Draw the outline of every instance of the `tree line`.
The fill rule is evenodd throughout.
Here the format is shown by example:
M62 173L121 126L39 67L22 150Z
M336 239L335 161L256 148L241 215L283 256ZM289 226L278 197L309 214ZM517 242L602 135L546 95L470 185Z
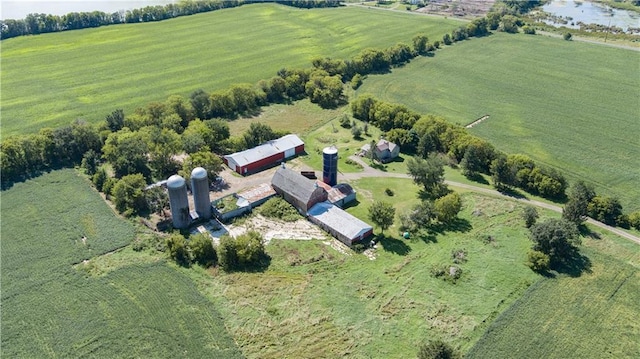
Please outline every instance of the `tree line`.
M187 0L165 5L148 6L141 8L126 11L122 10L111 13L106 13L101 11L83 12L72 12L61 16L41 13L30 13L23 19L10 19L0 20L0 39L6 39L14 37L89 28L126 23L137 23L159 21L178 17L240 6L246 4L271 2L301 8L335 7L340 6L339 0L198 0Z
M463 127L446 121L442 118L431 115L421 115L403 105L385 103L365 94L350 103L353 117L384 130L386 139L399 145L404 153L416 155L407 165L415 182L424 187L423 191L426 197L436 198L447 193L443 186L443 171L439 162L445 161L454 166L460 166L464 175L471 180L478 180L482 174L491 176L494 187L503 192L509 192L516 188L553 200L567 200L565 207L565 219L579 225L587 216L607 224L626 228L633 227L640 230L640 210L626 215L618 199L612 197L597 195L593 189L582 182L578 182L572 187L567 197L568 183L560 171L539 164L525 154L506 154L496 149L489 142L472 135ZM438 212L426 207L414 209L413 213L433 213L427 217L431 218ZM416 222L430 222L425 218L417 218Z

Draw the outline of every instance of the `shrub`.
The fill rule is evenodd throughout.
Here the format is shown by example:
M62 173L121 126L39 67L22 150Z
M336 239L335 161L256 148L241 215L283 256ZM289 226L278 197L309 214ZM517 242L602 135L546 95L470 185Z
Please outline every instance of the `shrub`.
M536 34L535 28L531 26L527 25L525 25L522 29L524 33L524 34L528 34L532 35Z
M296 209L290 204L280 197L273 197L266 202L258 208L258 213L266 217L270 218L274 218L289 222L292 222L302 218Z
M433 277L444 279L442 280L448 281L455 284L457 280L461 277L463 270L459 266L453 265L442 265L438 266L433 266L431 269L431 273Z
M358 73L359 74L355 74L351 80L351 85L352 89L356 90L361 86L363 81L365 77Z
M525 225L527 229L534 225L539 217L539 215L537 211L534 207L530 206L526 206L528 207L525 207L522 213L522 217L525 221Z
M228 235L222 236L217 249L218 261L221 268L227 272L242 269L247 269L260 266L269 258L265 251L262 235L255 231L250 231L234 239Z
M351 132L353 136L354 139L361 139L362 133L362 128L356 125L351 128Z
M452 257L453 261L455 264L459 264L463 263L467 261L467 259L466 254L467 256L466 250L462 249L457 249L459 250L453 250L452 253Z
M175 262L181 266L185 267L189 267L192 259L185 239L182 235L178 233L174 233L166 239L166 245L169 255Z
M629 225L637 230L640 230L640 211L636 211L628 215L628 217Z
M211 239L208 234L199 233L191 237L188 245L191 251L192 255L193 261L205 267L208 267L214 264L217 258L215 250L212 243Z
M546 254L542 252L534 250L530 250L528 253L527 267L528 265L533 271L540 272L545 272L549 269L550 261L550 257Z
M418 359L458 359L461 357L459 353L453 349L450 345L440 340L435 340L422 344L420 347L417 355Z

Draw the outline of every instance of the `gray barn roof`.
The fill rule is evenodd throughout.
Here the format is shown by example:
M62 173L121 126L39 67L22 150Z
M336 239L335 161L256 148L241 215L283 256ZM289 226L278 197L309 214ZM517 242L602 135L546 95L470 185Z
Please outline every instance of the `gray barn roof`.
M248 164L256 162L260 160L296 147L305 144L296 134L289 134L278 139L269 141L263 144L247 150L224 156L227 160L231 159L239 166L244 166Z
M324 224L350 239L354 239L372 229L373 227L345 211L334 205L327 202L316 203L309 211L308 214Z
M310 200L313 194L319 187L312 181L303 176L299 173L282 167L277 170L272 179L272 185L278 188L299 200L306 203ZM319 188L323 190L325 189Z

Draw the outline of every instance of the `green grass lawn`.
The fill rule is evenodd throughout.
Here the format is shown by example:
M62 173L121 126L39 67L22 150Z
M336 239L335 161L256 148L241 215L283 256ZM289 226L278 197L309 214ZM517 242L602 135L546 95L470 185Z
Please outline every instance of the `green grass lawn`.
M571 180L581 179L594 186L599 193L617 196L628 210L640 210L640 163L638 134L640 130L640 115L638 63L638 52L539 36L509 35L498 33L485 38L466 41L437 51L433 58L420 58L401 68L393 70L392 74L369 76L359 90L357 94L370 93L385 101L404 104L420 112L440 115L452 122L465 125L486 114L491 117L469 131L489 140L498 148L508 153L525 153L542 163L559 169Z
M242 358L240 352L226 331L219 313L206 298L201 295L189 278L175 271L162 260L135 253L128 247L117 253L101 256L97 261L110 270L94 275L73 267L85 267L94 261L94 257L127 245L135 235L132 225L117 217L88 183L73 170L63 170L49 173L2 192L2 229L1 254L2 306L1 322L2 340L0 356L17 358L144 357L166 358L191 357Z
M307 10L272 4L259 4L182 17L154 23L128 24L8 39L2 42L2 135L36 132L39 128L66 125L79 117L96 123L114 110L121 107L127 113L152 101L164 101L171 94L187 95L199 88L209 91L227 88L232 84L249 83L272 77L282 67L310 67L312 57L323 56L346 59L353 56L366 47L385 48L400 42L410 43L412 37L419 33L425 33L431 38L437 38L459 25L459 21L392 12L385 12L357 7Z

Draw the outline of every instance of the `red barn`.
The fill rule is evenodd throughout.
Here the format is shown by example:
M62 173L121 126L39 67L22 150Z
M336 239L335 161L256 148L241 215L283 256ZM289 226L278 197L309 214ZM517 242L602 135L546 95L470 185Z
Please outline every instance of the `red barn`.
M224 156L223 160L228 167L240 174L245 175L251 174L278 164L289 158L293 157L304 152L304 143L297 135L292 134L270 141L256 147L243 151Z

